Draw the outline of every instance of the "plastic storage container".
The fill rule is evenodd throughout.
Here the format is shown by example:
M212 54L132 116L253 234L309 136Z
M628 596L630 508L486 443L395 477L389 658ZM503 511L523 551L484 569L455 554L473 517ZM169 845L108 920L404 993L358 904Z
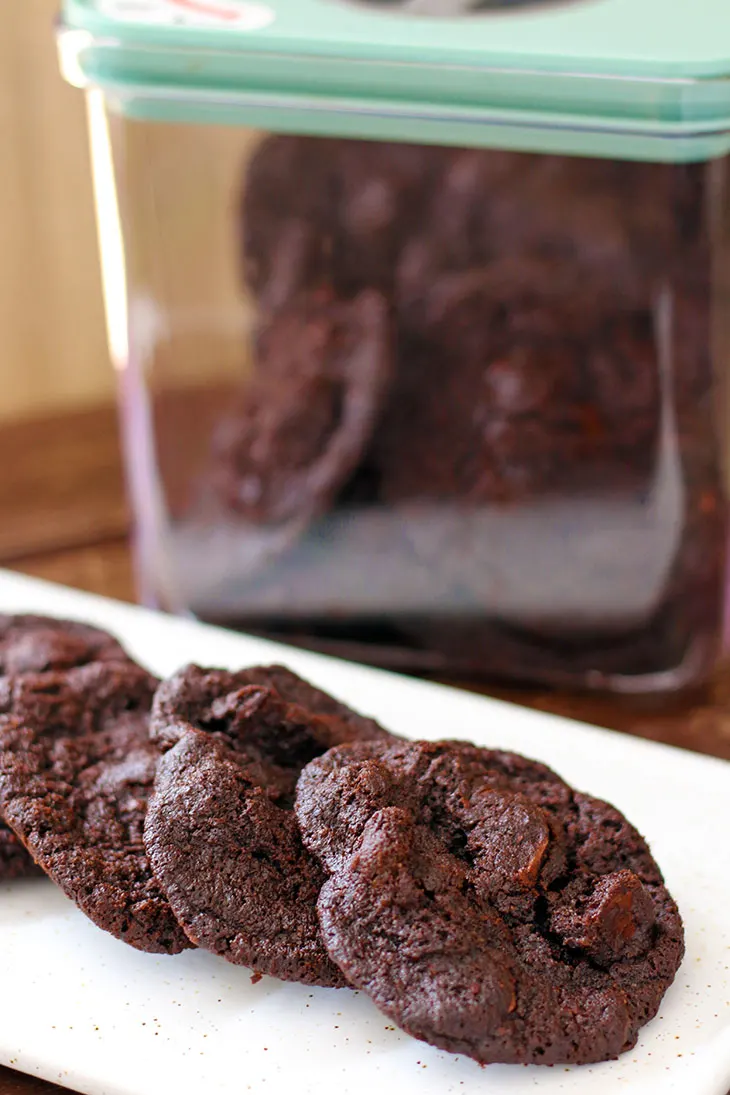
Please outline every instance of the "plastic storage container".
M670 5L664 0L598 0L456 3L451 0L65 0L60 37L63 71L87 92L111 349L119 380L140 579L146 599L171 609L400 666L633 692L676 690L702 679L723 649L727 534L728 212L727 153L730 148L730 7L725 0Z

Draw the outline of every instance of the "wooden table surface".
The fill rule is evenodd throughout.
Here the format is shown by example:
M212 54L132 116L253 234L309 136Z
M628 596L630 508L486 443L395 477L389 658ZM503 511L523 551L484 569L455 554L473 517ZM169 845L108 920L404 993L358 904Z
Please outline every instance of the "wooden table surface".
M134 584L128 544L129 517L125 503L114 410L107 408L7 426L0 430L0 464L6 471L0 479L0 566L123 600L134 601ZM491 688L469 681L465 686L518 703L730 760L730 664L722 666L708 686L674 701L642 703L538 690ZM0 1067L0 1095L50 1095L63 1089Z

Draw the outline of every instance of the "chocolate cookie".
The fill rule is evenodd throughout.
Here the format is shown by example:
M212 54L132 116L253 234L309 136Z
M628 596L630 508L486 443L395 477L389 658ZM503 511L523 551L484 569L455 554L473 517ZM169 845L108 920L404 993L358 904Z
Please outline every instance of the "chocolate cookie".
M578 284L566 284L544 262L508 259L440 278L421 299L419 324L401 331L398 377L375 441L383 497L392 504L438 498L458 506L525 503L536 496L573 494L648 483L659 426L659 382L651 314L620 311L597 317L586 293Z
M317 907L328 952L351 983L367 992L381 1009L414 1036L486 1063L588 1063L614 1058L635 1043L639 1027L654 1015L684 955L680 916L643 839L612 806L577 793L545 767L524 758L453 742L344 745L311 762L303 771L297 788L296 811L305 845L319 857L330 877L321 892Z
M0 678L21 673L38 673L51 670L63 670L87 664L93 661L127 661L128 656L117 640L100 629L81 623L43 616L0 614ZM41 873L13 831L0 821L0 881L37 875Z
M128 655L119 642L105 631L84 623L43 616L1 614L0 619L0 677L24 673L39 673L44 671L69 669L100 661L129 661Z
M161 686L155 701L152 737L170 750L161 759L145 826L145 843L154 869L178 919L193 943L235 962L282 979L338 987L346 981L326 953L319 934L315 905L325 875L316 860L302 846L292 806L297 777L305 764L335 744L353 740L389 740L389 735L372 720L364 719L282 667L260 667L235 673L189 667Z
M327 291L304 293L271 320L258 337L256 369L237 412L219 427L213 440L215 481L219 492L236 512L251 522L272 525L294 522L298 528L326 509L357 466L368 444L391 380L392 352L388 308L380 294L367 290L349 302L334 299Z
M156 680L131 662L96 663L62 672L24 674L0 681L0 806L3 816L43 869L96 925L142 951L175 954L189 945L152 873L142 842L143 822L159 752L148 740L148 718Z
M268 137L247 164L241 206L243 270L247 282L265 315L276 311L304 289L314 289L328 284L347 297L368 287L390 292L398 255L403 243L422 221L431 182L447 152L438 148L388 142L315 138L288 135Z
M322 141L321 155L332 155L336 181L336 205L333 211L334 226L332 262L334 283L346 293L355 292L365 286L373 286L386 293L392 292L396 266L405 241L422 226L428 197L432 191L433 182L444 159L450 155L450 150L409 144L359 140L335 142L335 148L329 150Z
M163 747L174 745L189 722L203 730L217 730L215 723L219 709L223 711L225 724L220 728L226 730L227 722L236 717L235 694L238 690L254 685L275 692L285 702L302 708L319 718L318 729L323 747L320 752L347 741L385 740L394 737L375 720L359 713L282 665L275 664L247 668L234 673L188 665L159 686L155 695L150 728L151 738ZM302 764L297 761L291 787L292 792ZM268 755L274 746L267 740L263 745L264 754Z
M664 279L685 268L683 259L702 231L702 174L694 164L686 167L609 161L596 159L455 148L442 156L439 170L428 192L427 211L401 252L396 286L400 304L413 304L441 276L512 257L516 262L542 260L554 271L571 275L577 288L587 285L591 290L590 312L602 321L611 307L649 307L657 278ZM550 278L534 288L549 290Z
M260 308L265 313L275 312L300 291L332 284L333 217L336 189L331 150L337 143L313 138L287 135L269 137L262 142L246 165L245 185L241 194L240 216L242 228L241 251L244 278L257 297Z
M461 615L421 621L412 629L421 641L442 652L448 664L463 673L487 672L501 679L527 677L548 682L555 687L570 687L575 681L608 691L683 687L708 675L720 654L722 630L722 586L727 554L727 502L719 471L711 361L706 351L706 337L698 330L694 346L684 345L675 382L686 390L676 409L672 438L666 438L647 489L597 500L591 519L573 517L560 504L539 514L546 531L540 545L541 570L520 561L521 544L530 545L524 532L516 534L514 548L505 546L503 570L499 566L499 537L477 512L462 514L456 506L444 507L444 529L429 557L435 570L459 573L466 605ZM520 581L526 610L520 619L495 610L492 590L510 588ZM542 585L565 611L540 620L538 589ZM578 597L585 608L598 605L581 620L565 610ZM420 556L427 550L420 525L412 538ZM430 530L438 529L438 521L430 521ZM485 606L481 619L475 605Z

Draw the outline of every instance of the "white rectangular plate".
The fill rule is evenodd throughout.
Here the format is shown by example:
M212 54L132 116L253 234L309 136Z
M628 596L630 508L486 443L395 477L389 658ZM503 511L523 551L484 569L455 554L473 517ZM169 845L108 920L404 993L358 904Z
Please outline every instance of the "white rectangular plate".
M615 803L647 836L685 919L688 955L656 1019L642 1031L637 1048L616 1062L580 1068L487 1067L435 1050L400 1033L362 994L289 985L265 978L253 986L249 972L198 951L168 958L140 954L97 929L47 881L0 886L0 1062L93 1095L245 1095L396 1095L406 1091L432 1095L525 1095L536 1092L582 1095L727 1095L730 1081L730 765L465 693L333 660L0 572L0 611L45 613L91 621L116 633L135 656L161 676L189 661L231 668L279 660L401 734L420 738L458 737L525 753L548 763L574 785Z

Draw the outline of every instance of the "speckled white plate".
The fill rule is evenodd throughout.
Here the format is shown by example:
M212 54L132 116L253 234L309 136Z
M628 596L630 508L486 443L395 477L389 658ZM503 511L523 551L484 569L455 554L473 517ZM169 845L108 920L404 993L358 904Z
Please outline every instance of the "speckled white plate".
M724 1095L730 1090L730 765L444 688L293 650L0 572L0 611L40 612L88 620L114 631L138 658L163 675L190 661L231 667L278 659L402 734L427 738L455 736L523 752L547 762L578 787L615 802L647 836L683 913L687 935L687 957L655 1020L643 1030L637 1048L617 1062L582 1068L479 1067L469 1060L436 1051L399 1032L361 994L288 985L266 978L254 986L247 971L197 951L165 959L134 951L95 928L47 881L0 886L0 1062L94 1095L207 1095L214 1092L272 1095L400 1095L405 1091L433 1095L526 1095L535 1091L576 1095Z

